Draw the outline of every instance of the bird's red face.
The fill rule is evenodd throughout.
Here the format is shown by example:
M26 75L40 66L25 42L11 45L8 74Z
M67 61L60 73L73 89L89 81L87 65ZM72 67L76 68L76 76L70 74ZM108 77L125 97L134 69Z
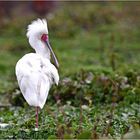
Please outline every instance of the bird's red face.
M41 40L45 42L46 41L48 41L48 34L44 34L41 36Z
M50 51L52 55L52 57L54 61L56 67L58 68L59 66L58 60L57 59L52 49L52 48L49 43L49 39L48 34L43 34L41 37L41 39L46 45Z

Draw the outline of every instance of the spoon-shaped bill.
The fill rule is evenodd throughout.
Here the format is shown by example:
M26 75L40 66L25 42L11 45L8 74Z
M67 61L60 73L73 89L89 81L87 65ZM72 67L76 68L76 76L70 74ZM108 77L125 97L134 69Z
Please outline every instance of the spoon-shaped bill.
M57 67L58 69L59 65L58 61L53 51L51 45L50 47L49 41L46 41L46 44L50 51L52 55L52 57L56 67Z

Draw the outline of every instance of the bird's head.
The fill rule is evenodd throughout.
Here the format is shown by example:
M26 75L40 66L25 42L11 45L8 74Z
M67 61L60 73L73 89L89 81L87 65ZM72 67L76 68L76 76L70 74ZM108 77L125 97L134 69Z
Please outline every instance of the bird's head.
M59 65L58 61L50 45L49 41L48 32L47 21L44 19L40 20L42 19L36 19L38 20L34 20L29 26L28 24L27 34L26 34L29 39L29 42L31 46L35 49L38 47L39 47L41 46L37 45L36 46L37 42L45 43L45 47L47 47L50 51L52 55L52 57L55 63L55 65L58 69Z

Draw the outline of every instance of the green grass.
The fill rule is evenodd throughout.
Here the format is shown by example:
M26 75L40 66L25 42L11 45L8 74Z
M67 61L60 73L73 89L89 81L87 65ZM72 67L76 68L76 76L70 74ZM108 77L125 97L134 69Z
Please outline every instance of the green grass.
M99 32L93 31L91 32L80 32L74 37L73 37L66 39L56 38L50 35L50 41L53 48L58 58L60 65L60 76L63 77L69 75L71 75L77 72L82 69L87 70L92 70L107 69L111 71L112 71L111 62L110 64L111 59L111 55L114 54L115 56L114 60L115 62L116 71L119 71L129 69L134 69L139 70L140 66L139 61L140 61L139 50L139 42L126 40L127 41L121 42L119 38L120 34L115 34L115 40L113 43L113 48L112 52L110 49L111 39L111 34L110 32L104 35L101 40ZM30 52L34 52L34 50L30 49L30 45L27 42L26 36L22 36L17 38L16 37L8 38L8 39L4 37L0 39L1 50L0 55L0 70L2 82L4 78L8 79L4 82L13 83L13 81L9 80L10 76L15 77L14 72L15 66L17 61L25 54ZM3 85L0 86L4 87Z
M64 137L68 136L71 138L77 138L81 136L81 138L85 138L85 136L87 132L91 135L95 132L96 133L98 137L105 137L104 132L110 135L115 138L117 137L121 137L124 133L126 133L132 122L134 126L138 120L137 119L139 116L139 108L140 107L135 104L134 104L130 106L119 106L117 105L114 111L114 115L113 119L110 119L110 116L111 112L109 111L110 105L106 106L87 107L87 109L82 109L82 113L79 108L77 108L68 104L64 105L65 106L60 106L57 104L52 106L50 105L45 106L43 110L39 113L39 131L35 132L34 128L35 124L35 109L30 107L25 110L21 108L17 108L5 109L0 113L1 117L5 123L9 123L9 127L2 129L1 130L0 134L1 138L34 138L46 138L57 135L58 138L66 138ZM106 130L110 124L108 123L111 123L111 125L107 131L107 133ZM96 131L94 130L96 127ZM134 114L137 113L137 115ZM88 137L91 138L91 136Z

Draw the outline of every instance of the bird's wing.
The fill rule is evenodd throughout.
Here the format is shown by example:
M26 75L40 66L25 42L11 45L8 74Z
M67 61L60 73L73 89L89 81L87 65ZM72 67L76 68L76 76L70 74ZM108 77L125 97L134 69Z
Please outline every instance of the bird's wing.
M43 71L45 74L46 75L49 77L50 77L50 81L51 81L53 85L54 82L57 86L59 81L59 76L58 71L54 65L50 63L51 62L46 60L48 59L42 59L42 61L44 68L43 66Z
M29 56L29 54L25 56L18 61L16 67L16 74L19 86L24 97L30 106L40 106L41 109L44 105L48 95L49 90L53 82L52 81L54 78L56 83L58 83L59 77L56 69L52 71L53 66L49 61L43 62L44 59L39 56L30 54Z

